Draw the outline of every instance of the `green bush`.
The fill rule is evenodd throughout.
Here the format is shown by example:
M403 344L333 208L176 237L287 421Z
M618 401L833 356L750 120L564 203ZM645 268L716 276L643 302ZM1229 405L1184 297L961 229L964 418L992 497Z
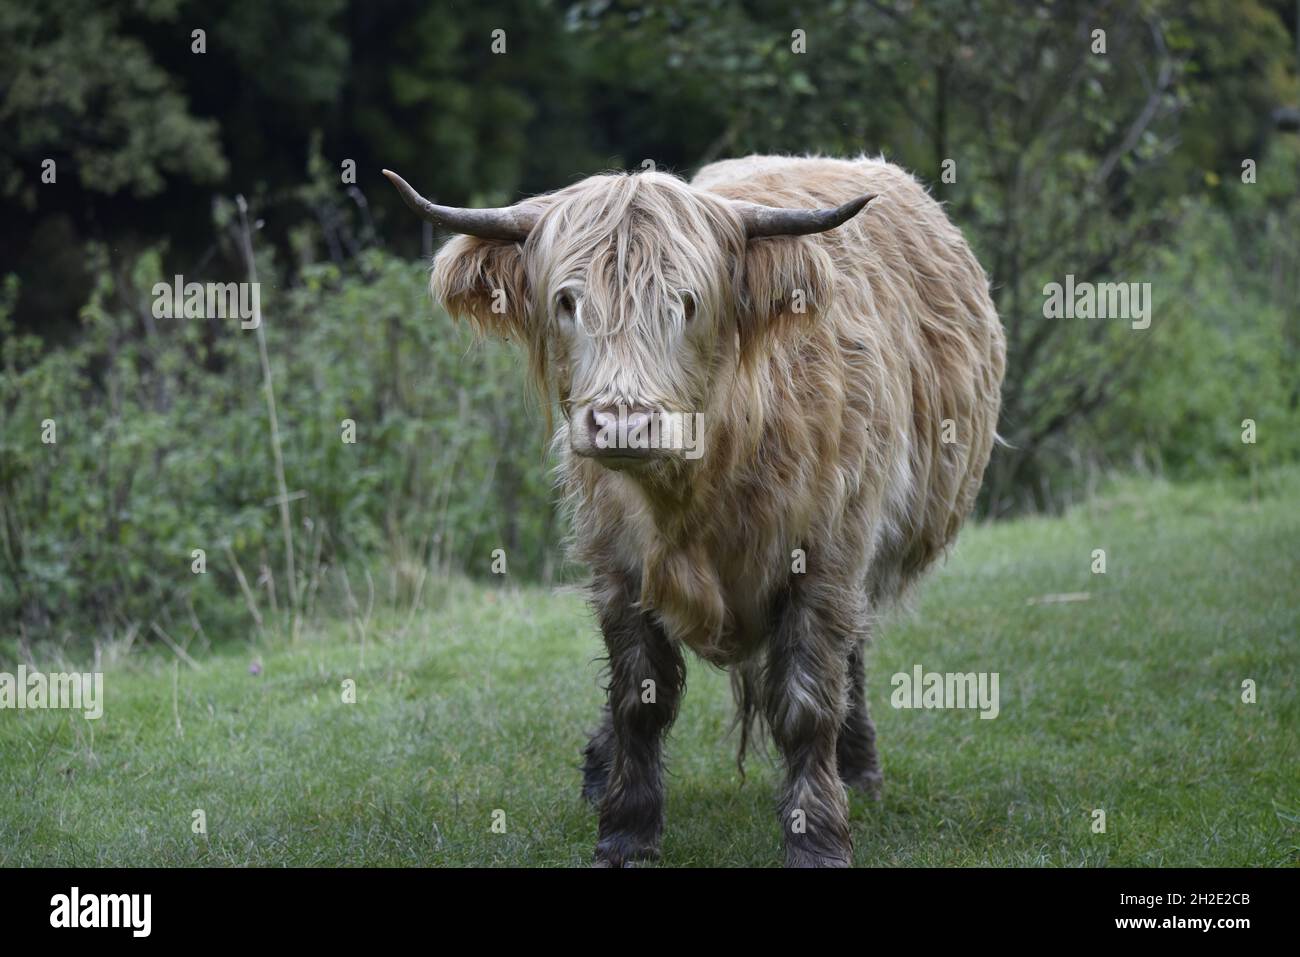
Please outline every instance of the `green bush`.
M155 624L180 643L248 633L256 607L268 625L285 621L289 604L273 454L255 332L233 320L153 319L151 287L166 274L158 251L141 257L129 277L115 277L101 260L97 290L82 311L82 335L70 345L44 350L37 337L15 335L4 314L18 291L11 280L0 308L3 372L0 387L0 619L8 641L92 641L133 630L152 638ZM263 282L261 307L274 384L293 530L296 588L304 614L319 596L339 593L344 574L381 557L393 577L381 598L411 601L425 579L456 570L486 575L494 548L505 548L511 575L549 579L556 550L541 415L526 394L520 356L499 343L479 343L430 304L423 267L371 250L345 270L332 265L306 265L290 289ZM346 582L350 605L365 606L367 586ZM192 572L193 549L206 551L206 575ZM355 421L355 445L343 442L343 420ZM52 419L55 443L42 443L42 423ZM254 599L246 601L235 566L239 565Z
M1295 311L1300 295L1300 210L1295 172L1300 144L1270 156L1268 181L1245 187L1233 184L1241 206L1231 213L1209 204L1188 202L1179 229L1169 247L1152 254L1153 324L1136 380L1084 428L1075 429L1070 440L1112 464L1129 465L1136 455L1174 478L1187 479L1240 473L1300 459L1300 315ZM1243 420L1255 423L1255 443L1243 443Z

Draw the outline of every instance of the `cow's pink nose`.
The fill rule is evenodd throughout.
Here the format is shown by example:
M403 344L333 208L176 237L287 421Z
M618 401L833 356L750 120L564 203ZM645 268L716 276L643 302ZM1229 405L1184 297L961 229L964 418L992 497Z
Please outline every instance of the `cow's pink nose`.
M632 457L649 456L657 453L651 428L651 411L645 408L622 406L608 406L590 409L587 423L591 449L595 456L621 456Z

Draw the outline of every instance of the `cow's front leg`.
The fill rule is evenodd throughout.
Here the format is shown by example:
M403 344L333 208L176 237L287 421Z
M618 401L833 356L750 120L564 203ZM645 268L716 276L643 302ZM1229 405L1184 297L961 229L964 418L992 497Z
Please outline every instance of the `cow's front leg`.
M598 589L598 615L609 656L608 710L612 735L608 776L600 806L596 864L619 867L637 859L657 857L663 825L663 736L673 721L684 686L685 665L679 649L668 639L662 628L636 604L640 586L629 577L612 588Z
M837 766L837 738L846 715L845 705L849 643L842 630L831 624L834 616L822 614L795 592L783 603L769 647L764 698L767 719L786 766L786 784L778 807L784 834L786 865L792 867L849 866L852 851L846 794Z

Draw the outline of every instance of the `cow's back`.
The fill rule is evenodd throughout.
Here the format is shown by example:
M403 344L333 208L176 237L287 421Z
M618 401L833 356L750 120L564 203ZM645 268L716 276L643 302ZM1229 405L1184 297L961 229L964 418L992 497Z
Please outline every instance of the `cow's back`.
M791 353L774 357L782 368L818 381L792 385L794 394L823 394L826 377L843 377L842 409L820 408L812 414L842 417L835 488L814 532L833 540L863 529L866 584L874 599L890 599L936 558L953 539L974 502L995 436L1005 358L1004 338L983 271L963 237L934 199L908 173L882 160L755 156L715 163L700 170L692 185L727 197L775 206L803 208L835 206L865 192L878 195L865 212L835 230L807 238L828 251L836 269L835 300L808 341L775 344ZM766 410L774 435L799 426L806 412L778 402ZM836 360L836 370L819 369L799 360L802 353ZM834 558L849 561L853 543Z

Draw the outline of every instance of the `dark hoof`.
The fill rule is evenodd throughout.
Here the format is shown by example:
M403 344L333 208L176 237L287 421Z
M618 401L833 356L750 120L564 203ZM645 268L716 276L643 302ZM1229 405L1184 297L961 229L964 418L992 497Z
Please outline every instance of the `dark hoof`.
M787 849L785 867L790 868L847 868L851 866L851 862L847 854L843 855L835 853L819 853L803 850L793 850Z
M629 835L615 835L601 839L597 844L593 867L610 868L635 867L638 862L655 861L659 856L658 848L647 844Z

